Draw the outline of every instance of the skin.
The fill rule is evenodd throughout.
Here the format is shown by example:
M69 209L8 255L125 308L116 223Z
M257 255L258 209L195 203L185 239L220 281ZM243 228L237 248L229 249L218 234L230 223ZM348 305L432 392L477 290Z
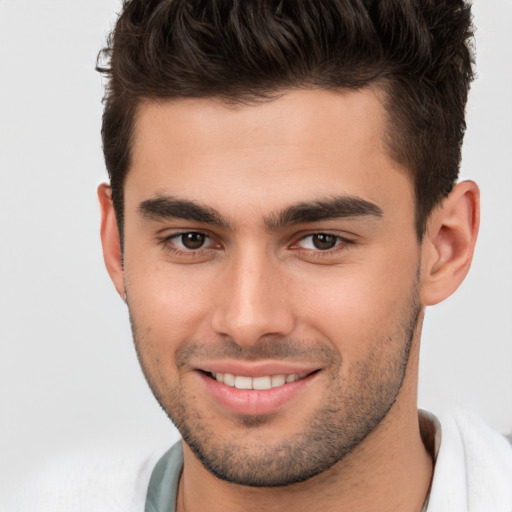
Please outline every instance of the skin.
M124 266L108 184L99 187L105 262L119 294L127 299L139 361L154 394L183 433L185 463L179 489L178 510L317 510L420 511L432 475L432 462L420 439L416 402L420 332L425 307L443 300L457 288L469 269L478 227L478 188L469 181L457 185L450 196L431 215L423 242L419 245L414 228L414 196L408 173L390 157L384 141L387 128L384 110L375 91L334 92L316 91L287 91L274 101L252 106L229 107L214 98L143 104L139 109L130 168L125 185ZM226 364L235 373L271 374L279 364L311 374L291 397L270 410L231 410L213 396L206 372ZM375 206L375 211L317 219L282 214L300 205L348 197ZM214 217L179 218L168 198L200 206ZM182 233L205 234L204 244L192 249L183 245ZM335 247L315 246L319 234L331 235ZM163 199L164 208L155 208L155 198ZM300 480L292 485L268 487Z

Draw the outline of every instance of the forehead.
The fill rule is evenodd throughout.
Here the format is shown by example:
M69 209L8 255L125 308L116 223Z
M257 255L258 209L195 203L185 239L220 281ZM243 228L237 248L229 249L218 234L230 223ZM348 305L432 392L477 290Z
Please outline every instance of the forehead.
M143 200L156 195L176 195L226 209L228 203L261 207L272 200L277 208L285 206L287 202L308 201L313 196L324 196L331 193L354 195L373 202L392 202L398 192L413 195L406 172L390 157L385 143L386 127L386 114L377 94L370 90L333 92L322 90L289 91L274 100L250 105L227 105L216 99L197 99L144 103L140 106L136 120L132 152L132 164L127 177L125 197L127 201L132 194L135 200Z

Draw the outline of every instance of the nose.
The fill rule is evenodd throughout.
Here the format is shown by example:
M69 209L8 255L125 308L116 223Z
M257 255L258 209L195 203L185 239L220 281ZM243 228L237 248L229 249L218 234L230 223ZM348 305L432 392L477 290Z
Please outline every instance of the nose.
M280 262L256 249L248 249L232 260L225 270L218 292L215 309L212 319L212 326L215 332L223 336L227 336L242 346L251 345L270 335L282 337L290 335L295 326L295 318L293 313L291 291L287 285L284 273L280 268Z

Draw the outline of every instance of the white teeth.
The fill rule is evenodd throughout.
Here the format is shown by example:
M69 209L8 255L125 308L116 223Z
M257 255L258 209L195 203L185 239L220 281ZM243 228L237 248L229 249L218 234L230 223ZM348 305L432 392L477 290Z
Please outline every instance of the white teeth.
M271 377L267 376L262 376L264 377L257 377L252 379L252 389L259 390L264 390L269 389L272 387L271 382Z
M257 390L266 390L284 385L286 383L294 382L305 377L309 372L304 372L299 374L264 376L252 378L245 376L237 376L227 373L212 373L212 375L217 381L229 386L244 390L248 390L252 389Z
M235 379L234 387L238 389L252 389L252 380L254 380L250 377L240 376L236 376Z
M285 375L276 375L271 377L271 386L274 387L278 387L284 385L286 381L286 379Z
M231 387L234 387L235 385L235 377L233 374L225 373L223 383Z

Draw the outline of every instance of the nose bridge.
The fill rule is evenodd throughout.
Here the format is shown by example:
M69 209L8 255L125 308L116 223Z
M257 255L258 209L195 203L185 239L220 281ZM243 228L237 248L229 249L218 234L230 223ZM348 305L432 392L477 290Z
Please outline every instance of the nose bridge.
M280 266L280 262L270 253L263 248L254 245L238 250L232 257L225 274L222 288L219 292L219 300L213 318L213 327L218 333L227 335L241 345L245 345L254 343L263 336L271 334L285 336L293 330L294 324L293 313L287 296L289 292L284 289Z

